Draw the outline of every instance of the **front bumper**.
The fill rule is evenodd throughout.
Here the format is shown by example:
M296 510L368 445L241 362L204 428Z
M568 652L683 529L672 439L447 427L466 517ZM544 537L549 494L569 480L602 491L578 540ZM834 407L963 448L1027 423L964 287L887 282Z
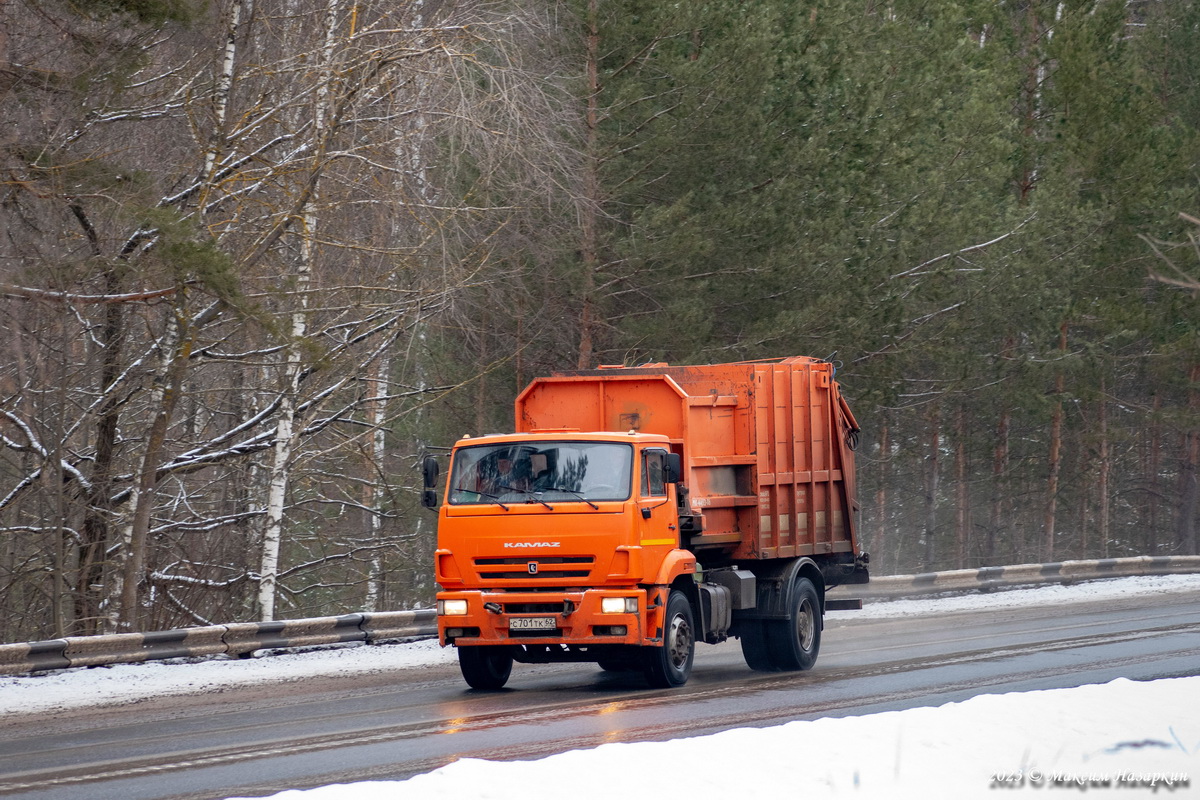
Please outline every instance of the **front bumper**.
M596 589L558 592L504 592L458 591L438 593L438 635L441 644L490 645L564 644L581 646L607 644L643 645L653 643L657 622L655 615L660 609L647 609L647 592L642 589ZM606 613L601 610L604 598L637 599L637 612ZM442 614L445 606L461 606L465 603L466 614Z

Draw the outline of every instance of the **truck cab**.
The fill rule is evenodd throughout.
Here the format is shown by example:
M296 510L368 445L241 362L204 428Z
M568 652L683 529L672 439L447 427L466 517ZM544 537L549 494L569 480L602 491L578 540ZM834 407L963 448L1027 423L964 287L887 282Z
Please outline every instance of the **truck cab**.
M675 676L690 666L694 621L664 633L663 611L670 595L654 588L690 581L697 565L693 554L680 548L677 485L680 461L666 436L633 432L617 434L559 430L461 439L455 446L439 521L439 545L435 557L436 578L443 590L436 601L441 644L459 646L468 683L488 688L511 666L513 657L522 661L581 660L633 665L643 646L661 649L664 635L672 635L674 652L687 654L687 663L670 664Z

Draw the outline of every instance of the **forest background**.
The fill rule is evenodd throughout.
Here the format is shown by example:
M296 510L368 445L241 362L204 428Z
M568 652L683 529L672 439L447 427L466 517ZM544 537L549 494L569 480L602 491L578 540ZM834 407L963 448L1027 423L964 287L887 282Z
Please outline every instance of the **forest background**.
M418 457L463 435L511 429L512 398L533 375L600 364L703 363L803 355L829 358L864 430L859 452L863 543L876 574L1075 558L1195 553L1200 452L1200 3L1193 0L691 0L3 0L0 20L0 641L430 606L434 518L418 506Z

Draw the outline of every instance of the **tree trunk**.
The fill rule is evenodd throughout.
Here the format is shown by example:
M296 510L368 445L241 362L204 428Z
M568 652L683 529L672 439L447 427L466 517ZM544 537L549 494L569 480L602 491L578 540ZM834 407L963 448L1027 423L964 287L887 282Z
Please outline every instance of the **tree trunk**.
M479 363L484 366L479 372L475 385L475 400L474 405L475 431L477 435L492 429L487 418L490 397L489 388L490 363L491 357L490 345L492 338L490 328L490 315L486 309L482 309L478 323L481 334L479 338Z
M1074 545L1068 542L1066 546L1059 548L1061 558L1088 558L1091 546L1091 537L1089 533L1092 522L1092 490L1094 483L1092 476L1093 459L1091 448L1081 441L1076 452L1078 459L1078 487L1076 501L1077 515L1076 528L1078 532Z
M110 544L113 515L112 493L114 461L118 431L120 403L115 391L115 385L120 375L125 340L124 317L124 303L109 303L105 310L105 320L100 329L99 343L103 351L98 391L104 399L98 410L95 431L95 454L91 472L91 487L84 506L79 549L75 617L83 635L96 634L102 630L101 620L106 551ZM121 290L120 270L110 269L105 274L105 294L117 295Z
M284 395L280 404L275 435L273 455L270 471L268 497L260 563L258 600L259 616L262 621L274 620L276 593L284 511L288 482L288 469L292 453L297 382L299 356L294 344L289 350L289 358L286 368Z
M1007 499L1005 495L1005 481L1008 468L1008 446L1010 415L1007 408L1002 410L997 424L993 457L992 495L988 529L984 555L984 564L989 566L997 564L997 542L1002 522L1006 518L1005 511Z
M1056 518L1059 480L1061 467L1062 427L1064 410L1061 398L1065 390L1065 377L1060 367L1055 379L1055 387L1056 401L1053 409L1051 421L1045 508L1043 520L1043 539L1042 556L1044 563L1053 561L1055 552ZM1066 356L1068 323L1063 322L1060 327L1060 355Z
M1198 497L1200 493L1197 483L1197 465L1200 460L1200 430L1194 421L1200 410L1200 362L1192 365L1189 376L1188 405L1190 415L1189 426L1183 438L1183 456L1180 468L1180 501L1176 526L1176 536L1179 553L1185 555L1197 555L1197 545L1195 520Z
M294 270L296 310L292 312L283 383L283 395L276 428L273 457L270 474L267 513L264 529L258 598L260 620L269 622L275 618L276 595L284 513L296 424L295 415L300 386L301 364L300 346L306 334L309 302L308 295L313 270L314 244L319 222L316 211L323 157L330 134L328 129L331 101L331 64L336 35L336 21L340 6L339 0L328 0L325 23L325 36L314 105L314 130L321 144L316 148L310 182L311 190L302 207L303 228L299 233L299 251Z
M581 224L580 256L582 272L580 290L581 300L579 344L577 368L586 369L593 366L595 343L595 329L598 325L595 291L599 260L598 230L598 211L600 206L598 137L599 115L599 23L598 0L589 0L587 9L586 54L587 96L585 122L586 128L583 197L580 204Z
M225 132L228 104L232 85L237 53L237 37L242 12L243 0L232 0L229 11L221 70L217 82L216 93L214 99L214 124L209 134L211 138L205 153L203 180L199 194L197 213L198 218L203 219L208 201L209 192L214 188L214 178L218 157L225 144Z
M73 621L74 606L70 601L66 579L68 568L76 560L68 556L68 551L74 551L75 544L68 532L68 506L66 472L64 468L66 431L63 416L67 407L66 396L68 358L61 358L58 362L57 422L47 470L53 486L53 518L55 522L52 580L52 603L56 638L66 636ZM63 346L64 355L70 346ZM63 344L67 345L65 335Z
M371 548L364 611L377 611L382 590L382 579L384 567L381 543L386 493L385 474L387 401L389 383L390 349L385 349L374 363L368 390L370 395L367 405L367 417L371 432L370 456L367 467L370 478L366 485Z
M1161 448L1162 440L1160 419L1161 403L1161 395L1155 394L1153 399L1152 416L1149 434L1149 451L1145 460L1147 498L1145 511L1148 534L1148 542L1147 555L1157 555L1158 545L1159 506L1161 492L1160 480L1161 464Z
M162 343L164 364L151 396L150 408L155 412L147 436L141 466L135 478L129 509L124 545L119 626L124 631L136 631L139 624L140 587L145 577L145 565L158 468L161 463L169 425L180 394L190 355L190 334L187 329L184 291L180 286L175 314L170 321Z
M881 419L880 428L879 475L875 501L874 516L876 520L876 531L871 546L880 557L878 568L881 574L892 574L896 571L894 561L890 571L886 562L888 546L891 540L891 535L888 529L888 489L891 478L890 441L890 427L888 418L885 414Z
M1027 152L1021 155L1022 162L1016 185L1018 204L1023 207L1028 204L1037 181L1038 158L1037 153L1039 119L1041 111L1041 85L1045 70L1041 53L1042 28L1033 6L1026 6L1024 11L1025 33L1022 56L1024 63L1025 76L1020 96L1021 142Z
M1100 402L1098 412L1099 438L1098 455L1097 506L1097 523L1101 557L1107 558L1109 553L1110 523L1110 502L1109 493L1111 465L1108 425L1106 378L1102 375L1100 379ZM1085 550L1083 557L1088 558Z
M937 497L939 486L940 440L940 407L935 403L929 412L929 450L925 460L925 488L924 511L924 554L923 567L925 571L933 571L935 567L935 553L934 538L937 522Z
M956 550L956 568L965 569L968 561L970 512L969 505L969 489L967 471L967 431L965 406L959 405L956 423L955 479L956 509L956 528L955 532Z

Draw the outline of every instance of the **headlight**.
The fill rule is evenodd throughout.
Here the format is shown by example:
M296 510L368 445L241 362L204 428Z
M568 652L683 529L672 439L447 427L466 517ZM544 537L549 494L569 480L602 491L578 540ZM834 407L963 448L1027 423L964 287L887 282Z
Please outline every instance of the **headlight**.
M603 597L601 600L601 612L606 614L637 613L638 609L638 599L634 597Z
M460 599L453 599L449 600L441 600L437 601L437 614L440 616L462 616L467 615L468 611L467 601Z

